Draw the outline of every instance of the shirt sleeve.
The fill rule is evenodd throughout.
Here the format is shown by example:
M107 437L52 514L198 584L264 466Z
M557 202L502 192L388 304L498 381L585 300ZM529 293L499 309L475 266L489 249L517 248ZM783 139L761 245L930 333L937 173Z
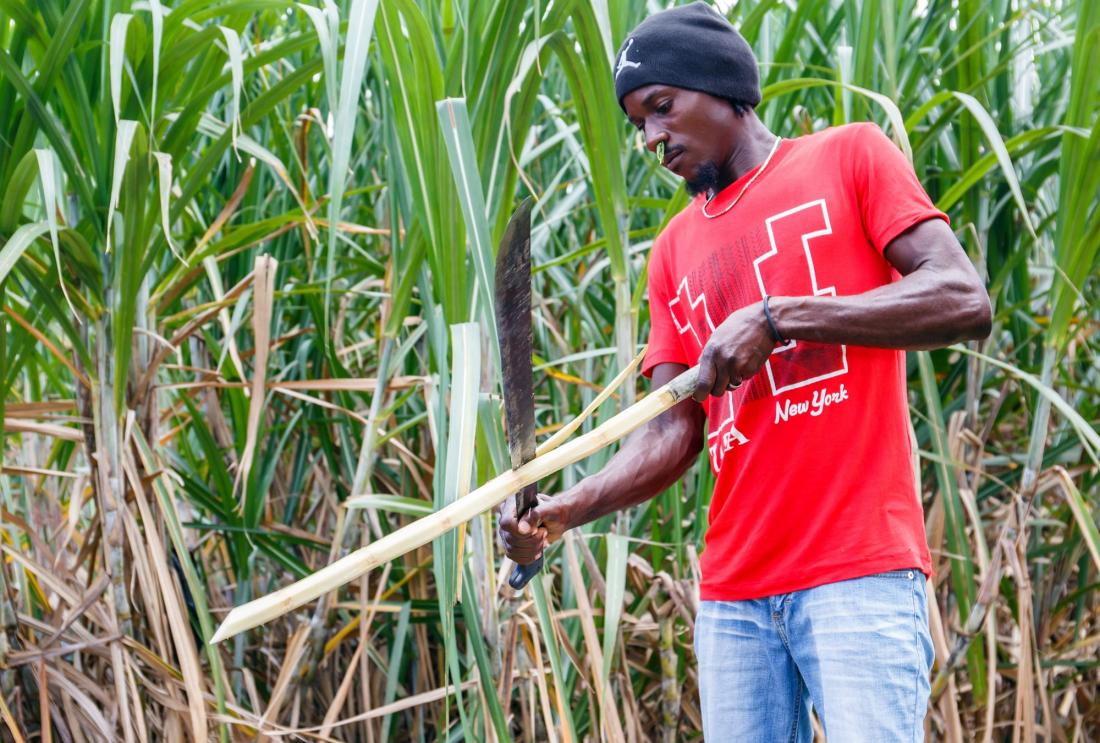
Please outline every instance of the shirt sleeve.
M892 240L907 229L927 219L939 218L949 223L948 216L935 207L919 181L912 166L898 147L873 122L854 126L855 135L852 139L851 148L854 183L859 199L862 220L865 234L881 255Z
M648 268L647 294L650 314L650 330L647 350L642 366L642 374L649 378L655 366L661 363L676 363L689 365L680 342L680 335L674 323L669 307L670 281L662 259L662 238L659 236L654 246Z

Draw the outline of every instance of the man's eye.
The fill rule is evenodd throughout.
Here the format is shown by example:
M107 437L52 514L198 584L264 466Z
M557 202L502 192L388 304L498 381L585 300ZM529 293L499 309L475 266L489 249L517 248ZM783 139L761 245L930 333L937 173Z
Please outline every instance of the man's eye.
M656 110L659 114L663 115L668 113L671 109L671 102L665 102L661 103Z

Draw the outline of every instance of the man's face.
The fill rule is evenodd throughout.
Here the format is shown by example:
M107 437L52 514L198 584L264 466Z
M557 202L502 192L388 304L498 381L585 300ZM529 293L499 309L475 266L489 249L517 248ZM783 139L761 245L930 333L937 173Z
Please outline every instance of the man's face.
M656 152L658 143L664 142L665 146L663 165L686 180L687 189L694 194L714 188L721 172L730 156L733 133L730 128L737 116L727 101L704 93L662 84L653 84L636 89L624 97L623 102L631 123L644 133L646 148Z

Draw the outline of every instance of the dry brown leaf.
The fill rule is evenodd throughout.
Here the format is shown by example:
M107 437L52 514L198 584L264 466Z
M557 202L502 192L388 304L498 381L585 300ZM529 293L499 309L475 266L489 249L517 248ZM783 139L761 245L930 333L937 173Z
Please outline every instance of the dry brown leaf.
M80 371L66 354L62 353L60 349L42 333L18 313L9 306L4 305L4 312L43 345L63 365L72 372L74 377L83 385L90 390L91 384L87 377Z
M132 457L127 457L126 470L134 495L134 499L146 528L142 531L148 543L147 553L155 574L162 604L180 665L181 672L187 697L192 736L199 741L207 734L208 723L204 701L205 684L201 661L194 640L186 611L175 580L167 564L167 551L157 529L151 526L159 522L153 514L146 497L144 488L137 475L137 464Z
M2 694L0 694L0 716L4 721L13 739L14 743L25 743L25 740L21 733L21 730L16 721Z
M387 228L375 228L344 221L340 221L338 224L338 230L352 234L387 236L391 236L391 230ZM314 223L318 226L327 228L329 224L328 220L321 218L314 218Z
M272 690L267 708L257 724L261 728L269 722L278 722L281 709L291 688L291 684L297 676L303 654L308 647L308 642L310 626L308 622L302 622L287 643L286 651L281 663L279 672Z
M56 401L30 402L10 402L5 405L4 414L6 418L38 418L54 413L66 412L75 410L76 405L74 400L60 400Z
M372 392L378 388L377 379L369 378L341 378L333 379L270 381L266 383L266 388L276 390L335 391ZM169 383L156 386L160 390L208 389L242 389L250 386L244 382L204 381ZM389 390L407 389L425 383L426 378L421 376L398 376L390 379L385 387Z
M625 743L625 737L618 711L612 701L611 689L604 686L600 681L603 665L603 657L602 646L596 630L592 607L589 601L575 546L577 538L573 530L565 533L564 539L566 562L573 585L577 587L575 594L580 614L582 632L585 642L590 675L589 683L595 691L599 706L603 732L612 743Z
M5 418L3 422L3 427L5 431L13 433L26 433L39 434L74 442L83 443L84 439L83 433L79 430L74 428L52 424L13 420Z
M85 689L79 688L74 681L66 676L65 670L69 664L47 664L49 683L57 686L74 701L87 721L91 723L94 728L98 733L99 740L117 740L116 730L108 722L102 713L103 706L100 701L93 701Z
M59 477L69 479L75 479L79 476L74 473L63 471L43 468L11 465L4 465L0 467L0 472L7 475L40 476L46 476Z
M347 415L363 425L368 424L368 419L352 410L327 401L320 398L304 394L293 390L280 387L275 387L276 391L287 396L292 397L317 406Z
M149 392L153 381L160 366L174 350L179 348L183 341L224 310L220 302L218 306L204 312L189 322L172 336L170 340L171 348L159 346L137 384L132 408L139 408L145 397ZM253 283L254 273L250 273L221 297L221 302L228 302L240 296Z
M236 475L234 490L239 493L248 481L253 461L260 423L266 400L266 376L274 298L274 283L278 264L274 258L266 255L257 256L254 269L255 278L253 300L253 337L255 353L245 444Z

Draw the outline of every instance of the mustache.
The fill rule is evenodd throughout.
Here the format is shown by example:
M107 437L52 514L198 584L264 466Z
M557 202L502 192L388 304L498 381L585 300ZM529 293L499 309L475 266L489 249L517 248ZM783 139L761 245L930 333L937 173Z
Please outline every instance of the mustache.
M666 165L677 155L683 152L684 148L681 146L673 146L665 149L662 165Z

